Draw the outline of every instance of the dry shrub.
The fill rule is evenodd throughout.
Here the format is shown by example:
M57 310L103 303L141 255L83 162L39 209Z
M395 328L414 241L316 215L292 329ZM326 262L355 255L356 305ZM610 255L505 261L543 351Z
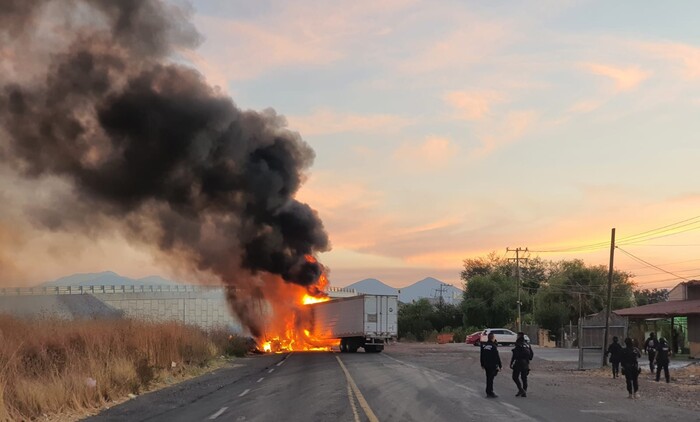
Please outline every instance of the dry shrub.
M213 346L219 351L223 350L223 353L227 356L232 356L241 357L254 350L256 346L253 340L242 336L231 335L228 331L221 329L209 331L209 337Z
M226 353L230 342L220 343L219 334L207 333L197 328L173 322L157 323L129 320L88 320L68 321L48 318L29 320L0 315L0 420L19 420L36 418L42 415L95 408L131 393L138 393L148 388L153 382L174 372L181 373L185 368L204 366L213 358Z

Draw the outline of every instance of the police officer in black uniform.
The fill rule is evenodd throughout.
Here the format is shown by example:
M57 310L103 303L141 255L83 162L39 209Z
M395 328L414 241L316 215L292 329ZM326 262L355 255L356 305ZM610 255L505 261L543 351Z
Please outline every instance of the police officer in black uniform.
M626 379L626 384L630 399L640 398L638 391L639 388L638 383L638 377L641 370L638 364L638 360L641 356L640 350L633 346L632 338L625 338L625 347L622 352L621 357L621 362L622 372Z
M656 335L655 332L651 332L644 345L644 349L648 356L649 361L650 371L653 374L655 370L654 361L656 354L657 347L658 343L656 339Z
M660 338L657 346L656 361L657 366L656 373L656 383L660 380L661 371L663 368L666 381L666 383L670 383L669 366L669 356L672 352L664 337Z
M497 348L497 344L493 333L489 333L487 342L481 345L480 359L481 367L485 370L486 376L486 394L487 398L496 398L497 396L493 390L493 381L498 372L502 367L499 353Z
M606 354L609 355L609 360L612 365L612 370L613 378L617 378L619 375L620 361L622 353L622 347L619 342L619 338L616 336L614 336Z
M512 350L512 356L510 364L510 367L513 371L512 378L518 389L517 397L526 397L526 394L528 386L527 377L529 373L529 364L533 357L533 352L530 346L525 340L524 333L520 332L518 335L515 346Z

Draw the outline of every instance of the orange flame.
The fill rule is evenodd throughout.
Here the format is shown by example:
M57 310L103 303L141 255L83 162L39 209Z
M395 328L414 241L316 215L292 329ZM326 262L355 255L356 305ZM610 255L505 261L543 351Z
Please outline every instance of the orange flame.
M319 336L313 332L310 310L304 305L331 300L325 291L330 283L324 271L315 284L307 287L286 283L279 280L280 285L274 287L276 294L267 298L272 311L267 322L264 337L257 340L263 351L268 352L280 353L288 351L309 351L313 350L326 351L340 343L337 339L329 339L324 336ZM307 262L317 262L313 256L306 255Z

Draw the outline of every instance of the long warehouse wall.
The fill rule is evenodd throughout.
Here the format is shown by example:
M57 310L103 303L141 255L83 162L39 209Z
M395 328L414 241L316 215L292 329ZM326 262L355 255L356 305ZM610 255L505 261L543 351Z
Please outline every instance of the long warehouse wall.
M217 288L194 286L89 286L73 287L25 288L8 288L0 289L0 312L21 316L35 316L56 317L68 319L125 317L153 321L178 321L208 329L223 328L240 331L240 324L230 313L222 288Z
M219 287L183 285L143 286L124 286L96 285L86 286L16 288L0 288L0 312L25 317L57 317L67 319L90 318L106 318L125 317L153 321L178 321L207 329L226 328L241 333L241 326L237 319L232 316L225 298L224 289ZM331 297L351 296L357 294L354 290L332 288L328 290Z

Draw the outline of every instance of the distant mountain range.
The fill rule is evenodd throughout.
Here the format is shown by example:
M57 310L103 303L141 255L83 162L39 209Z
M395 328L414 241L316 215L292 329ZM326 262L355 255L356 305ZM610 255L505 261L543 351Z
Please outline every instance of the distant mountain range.
M410 303L422 298L437 299L441 296L441 288L443 300L447 303L458 303L462 297L462 290L431 277L429 277L399 289L391 287L376 279L365 279L349 285L345 288L354 289L360 293L385 295L390 294L398 294L400 302Z
M379 280L371 278L362 280L349 285L345 288L353 289L360 293L386 295L399 295L400 302L410 303L422 298L438 300L441 288L443 300L447 303L458 303L462 297L462 290L431 277L429 277L399 289L387 285ZM41 286L54 287L101 285L127 286L174 285L179 283L159 276L150 276L136 279L123 276L111 271L107 272L75 274L41 284Z
M113 285L117 286L134 285L138 286L163 285L174 285L178 283L158 276L150 276L138 279L129 278L107 270L106 272L94 273L74 274L41 284L41 286L52 287L82 286L97 285Z

